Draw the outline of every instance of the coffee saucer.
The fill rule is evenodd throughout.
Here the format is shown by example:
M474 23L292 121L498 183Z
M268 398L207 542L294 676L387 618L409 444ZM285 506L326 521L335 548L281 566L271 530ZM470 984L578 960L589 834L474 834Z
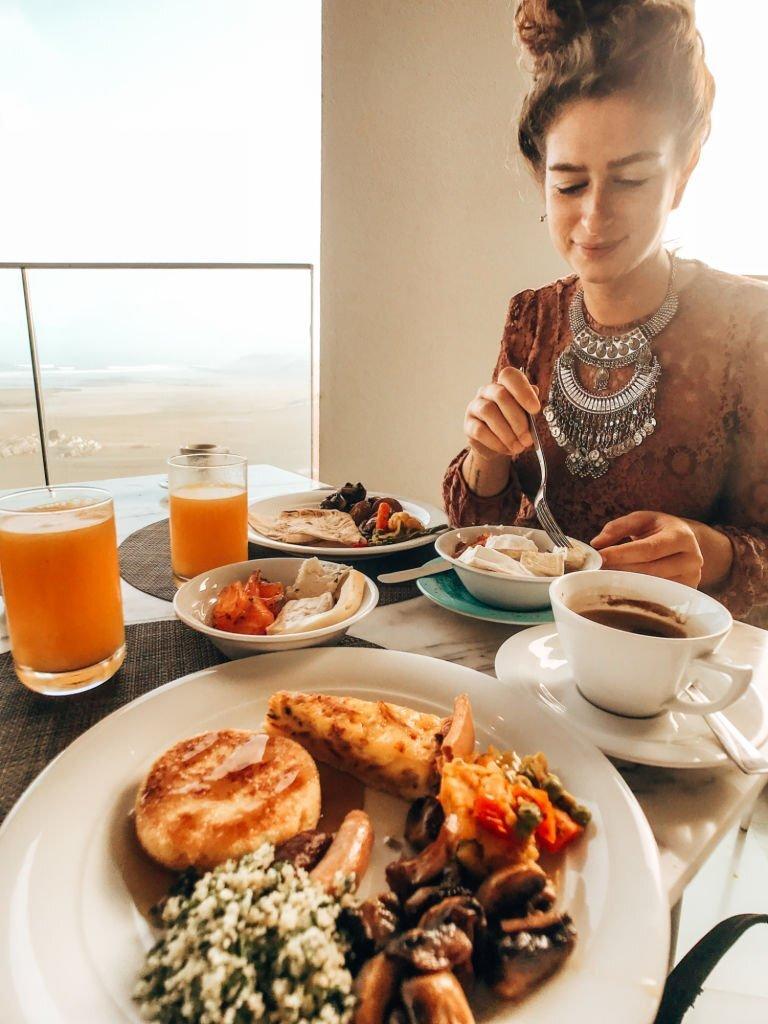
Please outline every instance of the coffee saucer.
M612 714L595 707L580 694L562 650L556 628L552 623L523 630L509 638L500 648L495 659L495 671L500 682L544 706L547 711L565 721L609 756L640 764L673 768L712 768L731 763L702 718L675 711L644 719L633 719ZM766 703L753 682L745 694L722 713L758 748L768 737L768 711ZM719 650L726 655L733 655L734 637L730 635Z

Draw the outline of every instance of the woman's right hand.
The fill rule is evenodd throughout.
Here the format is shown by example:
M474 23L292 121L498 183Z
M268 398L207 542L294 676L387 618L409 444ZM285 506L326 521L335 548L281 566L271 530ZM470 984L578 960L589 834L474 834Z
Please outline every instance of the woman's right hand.
M498 376L497 382L482 386L469 404L465 412L464 429L470 450L483 460L492 461L515 458L533 445L528 416L539 412L540 404L537 388L530 383L522 371L512 367L505 367Z

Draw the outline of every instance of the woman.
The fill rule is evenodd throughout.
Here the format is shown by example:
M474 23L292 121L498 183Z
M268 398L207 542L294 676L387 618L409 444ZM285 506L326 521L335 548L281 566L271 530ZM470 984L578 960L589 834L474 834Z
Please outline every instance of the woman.
M481 388L467 407L464 426L468 445L450 464L443 483L446 508L454 524L531 523L539 473L527 417L535 416L549 470L547 501L563 530L600 548L606 567L652 574L706 589L725 603L736 617L758 616L757 606L768 603L768 418L768 288L757 282L721 273L698 262L674 259L661 245L668 215L680 202L707 135L714 90L690 4L682 0L630 0L615 2L523 0L516 11L519 37L534 59L534 81L521 112L518 143L543 190L549 236L575 274L543 288L525 291L512 298L493 382Z

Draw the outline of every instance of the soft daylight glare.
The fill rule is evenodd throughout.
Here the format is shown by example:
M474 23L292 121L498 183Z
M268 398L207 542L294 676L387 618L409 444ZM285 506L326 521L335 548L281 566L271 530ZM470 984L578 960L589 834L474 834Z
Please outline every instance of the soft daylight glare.
M4 143L0 171L0 262L227 262L316 264L319 250L320 168L320 0L134 0L130 4L107 0L28 0L0 5L0 129ZM287 469L311 472L311 281L309 269L289 270L30 270L29 289L40 358L52 481L61 482L163 472L166 458L184 444L205 441L226 445L254 462L273 462ZM40 484L42 468L20 273L0 269L0 488Z
M319 174L320 0L217 0L132 0L131 4L88 0L28 0L6 3L0 5L0 128L4 142L0 167L0 260L101 261L208 261L311 260L317 249L319 187L307 188L307 175Z
M701 160L691 180L679 211L672 214L667 235L668 242L679 247L682 256L698 258L723 271L752 275L768 276L768 256L764 228L768 221L768 195L760 180L768 163L768 141L763 125L763 98L765 94L765 40L768 35L768 4L755 0L696 0L696 18L705 44L707 61L717 84L712 120L712 133L703 150Z

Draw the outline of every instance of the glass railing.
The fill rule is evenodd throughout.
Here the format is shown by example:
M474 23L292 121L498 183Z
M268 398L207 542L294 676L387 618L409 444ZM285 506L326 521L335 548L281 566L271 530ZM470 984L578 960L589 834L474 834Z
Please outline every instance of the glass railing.
M266 462L309 475L313 468L313 264L165 264L0 264L0 489L77 481L162 472L168 456L189 443L213 442L247 457L250 462Z

